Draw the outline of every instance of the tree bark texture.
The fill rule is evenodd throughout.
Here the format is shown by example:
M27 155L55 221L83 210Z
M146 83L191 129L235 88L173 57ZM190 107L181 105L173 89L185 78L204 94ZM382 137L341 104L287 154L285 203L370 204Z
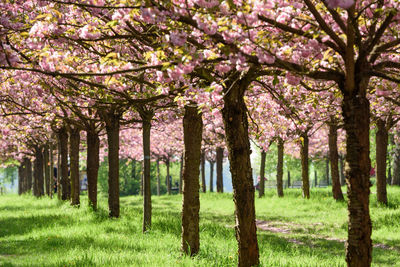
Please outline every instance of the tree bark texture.
M44 195L44 174L43 169L44 171L43 164L43 151L42 147L38 146L34 147L35 151L34 172L34 194L36 197L40 197Z
M309 188L310 190L309 181L309 138L307 134L308 133L305 133L301 135L302 139L300 145L301 149L300 150L301 159L302 173L302 188L303 198L305 198L309 199L310 197L310 193Z
M278 197L282 197L284 196L283 187L283 166L284 148L284 143L282 139L280 137L278 140L278 151L277 170L277 191Z
M144 197L143 208L143 220L142 231L145 232L151 228L151 215L152 211L151 196L151 188L150 165L150 146L151 124L151 119L154 113L150 112L152 113L141 114L142 122L142 127L143 149L144 156L143 165L143 193Z
M238 246L238 266L253 266L259 264L259 253L255 221L254 188L250 158L251 153L248 132L248 128L247 109L244 100L244 94L251 81L245 77L241 78L237 77L233 77L234 81L227 83L224 98L224 107L222 111L230 164L230 170L232 175L233 195L235 206L236 225L235 227Z
M215 192L213 191L214 185L213 177L214 175L214 163L215 165L214 161L209 161L210 169L210 175L209 180L210 192Z
M93 210L97 210L97 184L98 180L99 160L99 156L100 142L98 134L96 131L86 130L87 148L87 170L88 192L88 204Z
M265 168L266 156L266 152L263 150L261 150L261 156L260 169L259 192L259 198L263 197L265 193Z
M200 161L203 161L204 157L201 152L202 132L203 125L201 113L198 112L197 106L187 106L185 108L185 114L183 119L184 135L184 156L183 179L183 194L182 217L182 250L184 253L192 256L198 253L200 244L199 239L199 212L200 208L199 191L200 187L199 180L199 175Z
M74 205L79 206L80 204L80 195L79 162L79 157L80 135L80 130L75 128L71 130L70 135L70 169L71 191L71 205Z
M370 113L369 102L365 95L365 93L345 92L342 106L344 121L344 127L346 131L346 178L349 216L348 231L348 239L346 245L346 259L348 266L370 266L372 258L372 243L371 238L372 226L369 211L369 206L370 182L369 178L371 165L369 155L369 129Z
M60 165L61 171L61 175L60 179L61 189L59 186L58 190L61 190L61 198L62 200L66 200L70 199L70 181L68 172L68 135L67 131L64 127L60 129L58 133L59 137L60 146L61 166Z
M32 182L33 178L32 167L32 162L29 158L25 158L24 161L24 165L26 169L25 171L26 173L25 191L26 192L31 191L32 189Z
M51 176L50 161L50 157L49 146L48 144L44 146L43 154L44 164L44 169L45 185L45 189L46 195L50 196L51 192Z
M108 143L108 161L109 165L108 186L109 186L108 191L109 216L113 218L118 218L120 215L119 187L119 135L120 125L119 121L121 115L111 112L106 115L105 123L106 121L106 128Z
M219 193L223 193L223 155L224 151L222 147L218 147L216 150L216 182L217 192Z
M336 200L344 200L343 194L341 188L339 175L339 171L338 160L339 160L337 143L337 126L334 124L330 124L329 127L329 154L331 171L332 183L332 188L333 198Z
M376 142L376 175L377 195L377 199L379 203L386 205L388 204L387 194L386 185L387 187L386 168L387 155L388 141L388 132L386 128L386 123L382 119L378 119L376 125L377 123Z
M204 193L206 193L206 189L205 172L205 151L203 150L201 154L201 182L202 180L201 186L203 194Z
M18 194L21 195L23 193L24 189L24 184L26 179L25 176L25 172L23 163L21 162L18 168Z

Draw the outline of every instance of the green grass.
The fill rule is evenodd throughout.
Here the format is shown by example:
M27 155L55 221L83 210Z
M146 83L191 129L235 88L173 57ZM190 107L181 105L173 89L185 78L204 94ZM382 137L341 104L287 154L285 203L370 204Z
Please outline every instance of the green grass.
M234 207L231 194L208 194L201 194L201 222L200 226L201 252L193 259L180 255L180 227L181 195L153 197L153 220L151 232L141 233L142 209L142 198L134 196L121 198L121 219L111 219L107 218L107 200L101 196L99 212L93 212L86 205L86 198L82 197L82 208L73 208L69 204L46 198L38 200L30 196L19 197L14 195L0 196L0 266L237 266L237 246L234 233ZM344 255L344 244L339 239L346 239L347 217L346 203L336 202L332 199L328 188L312 190L310 201L302 199L300 189L285 190L285 198L275 197L275 190L268 190L264 199L256 199L257 219L269 221L269 226L288 230L284 233L258 230L258 237L262 266L345 266ZM384 248L373 248L373 266L400 266L400 188L389 188L389 207L382 207L376 204L376 195L371 195L371 214L373 221L373 241L388 246Z

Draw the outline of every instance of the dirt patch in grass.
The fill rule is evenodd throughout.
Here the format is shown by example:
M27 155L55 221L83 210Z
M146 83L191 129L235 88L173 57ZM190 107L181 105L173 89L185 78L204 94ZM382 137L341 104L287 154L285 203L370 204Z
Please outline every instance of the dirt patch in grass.
M289 222L273 221L256 220L256 225L259 230L266 231L274 233L289 234L293 234L301 230L306 229L305 225L302 225ZM313 234L308 234L309 237L317 239L323 239L329 241L334 241L339 242L344 244L346 241L346 239L336 238ZM373 244L373 247L387 250L391 250L400 252L400 247L395 247L389 246L381 243ZM297 244L302 245L306 245L304 242L294 238L287 238L288 242ZM316 223L308 225L311 226L323 225L322 223ZM309 245L312 246L314 245Z

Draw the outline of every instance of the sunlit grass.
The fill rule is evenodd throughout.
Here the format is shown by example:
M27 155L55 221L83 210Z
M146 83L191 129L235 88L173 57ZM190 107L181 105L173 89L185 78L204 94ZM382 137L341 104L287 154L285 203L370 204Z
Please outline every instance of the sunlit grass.
M19 197L14 195L0 196L0 266L237 266L237 247L234 231L234 206L231 194L201 194L201 223L200 227L201 251L194 259L180 255L180 233L181 195L153 197L153 214L152 229L145 234L141 232L142 214L142 198L135 196L121 198L121 219L109 219L107 215L107 200L101 196L99 212L93 212L87 206L86 197L82 197L82 208L75 208L58 200L45 198L38 200L30 196ZM313 189L310 200L303 200L299 189L285 190L285 198L278 198L274 190L267 190L265 199L256 199L257 219L268 221L271 226L288 230L282 233L258 230L258 236L262 266L345 266L344 255L344 245L342 240L346 238L347 222L346 203L333 201L329 188ZM382 207L376 204L376 195L371 195L371 214L373 221L373 240L375 244L385 245L385 248L374 248L374 266L396 266L400 260L400 188L389 188L389 207Z

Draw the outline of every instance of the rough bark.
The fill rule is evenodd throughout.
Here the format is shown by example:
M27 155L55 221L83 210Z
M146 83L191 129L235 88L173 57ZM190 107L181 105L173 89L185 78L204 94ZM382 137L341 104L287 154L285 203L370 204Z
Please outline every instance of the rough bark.
M70 136L70 169L71 191L71 205L74 205L79 206L80 204L80 193L79 170L79 156L80 134L80 130L75 128L71 129Z
M386 123L382 119L378 119L376 125L377 125L376 140L376 174L377 196L377 201L382 204L387 205L388 203L386 185L387 187L386 168L387 155L388 141L388 132L386 128Z
M210 175L209 180L210 192L215 192L213 191L214 185L213 187L214 181L213 182L214 170L214 163L215 165L214 161L209 161L210 169Z
M309 139L307 133L305 133L301 135L302 139L300 145L301 162L302 172L302 190L303 198L305 198L309 199L310 197L310 193L309 188L310 190L309 181Z
M120 114L111 112L107 114L105 119L108 145L108 162L109 166L108 185L109 186L108 191L109 216L117 219L120 215L119 187L119 146Z
M348 238L346 246L346 259L348 266L370 266L372 258L372 245L371 236L372 226L369 211L369 205L370 183L369 176L370 172L369 143L370 113L369 102L365 95L365 90L364 93L360 92L356 95L351 95L354 93L345 93L342 106L344 121L344 127L346 131L346 178L349 216L348 231Z
M238 266L253 266L259 264L259 251L258 247L255 221L254 190L251 164L250 161L250 145L248 131L247 109L244 100L244 94L251 81L246 79L248 73L245 78L233 77L234 81L228 81L224 97L224 107L222 111L230 164L230 170L232 175L233 195L235 206L236 225L235 227L238 244Z
M97 184L98 180L99 160L99 150L100 142L98 134L96 131L86 130L87 148L87 170L88 192L88 204L93 210L97 210Z
M199 191L200 187L199 180L199 171L201 156L202 126L203 128L202 116L198 111L197 106L185 106L185 114L183 119L184 135L184 157L183 180L183 194L182 217L182 250L184 253L192 256L198 253L200 244L199 239L199 212L200 208Z
M143 193L144 197L143 208L143 220L142 231L145 232L151 228L151 216L152 210L151 199L151 189L150 166L150 145L151 119L154 113L150 112L141 115L142 122L143 152L144 157L143 164Z
M34 147L35 151L34 172L34 194L36 197L40 197L44 195L44 186L43 157L43 151L42 147L38 146Z
M343 194L341 188L339 174L338 159L339 161L337 142L337 126L334 124L330 124L329 127L329 154L331 171L332 183L332 188L333 198L336 200L344 200Z
M201 179L202 183L201 186L203 194L204 193L206 193L206 189L205 172L205 151L203 150L201 154Z
M222 147L218 147L216 150L216 182L217 192L219 193L223 193L223 151L224 151Z
M284 196L283 187L283 166L284 148L284 144L283 140L279 138L278 143L278 152L277 171L277 191L278 197L282 197Z
M60 174L61 174L60 180L61 188L59 186L58 188L61 192L61 198L62 200L66 200L70 199L70 182L68 172L68 134L66 129L65 128L61 128L58 133L59 140L60 144L60 148L61 166L60 165L61 170Z
M259 198L263 197L265 193L265 168L266 156L266 152L263 150L261 150L261 156L260 169L259 192Z
M45 145L44 148L43 152L44 166L44 171L45 189L46 195L50 196L51 192L51 181L50 172L51 174L50 167L50 159L49 145Z

